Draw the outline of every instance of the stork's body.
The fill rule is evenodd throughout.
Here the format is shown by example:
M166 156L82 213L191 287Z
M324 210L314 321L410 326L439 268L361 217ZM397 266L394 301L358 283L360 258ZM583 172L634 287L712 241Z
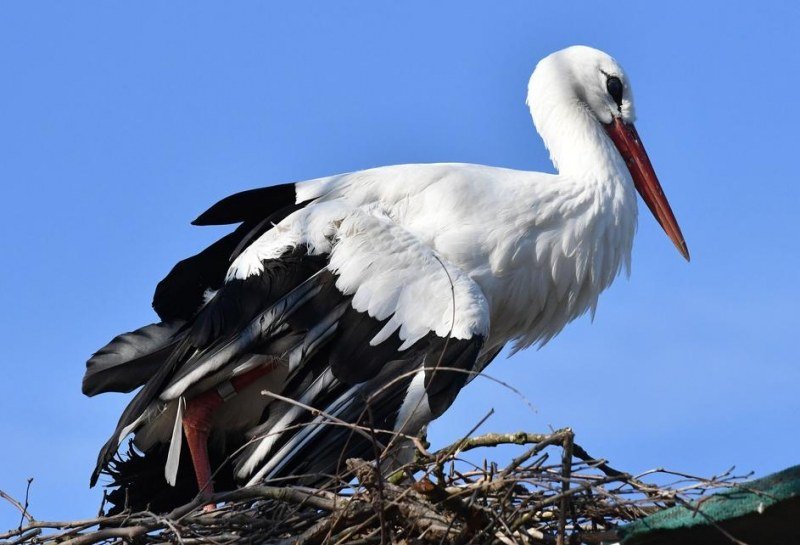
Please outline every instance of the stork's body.
M233 477L243 483L304 472L334 473L344 454L370 456L373 444L322 424L327 417L361 424L369 412L372 427L413 435L448 407L460 389L510 342L517 348L548 341L573 319L595 308L599 295L629 263L637 216L636 189L687 258L684 242L632 126L633 112L629 85L620 67L607 54L576 46L542 60L530 81L529 100L534 122L550 150L558 175L465 164L399 165L246 192L223 200L197 219L198 224L242 223L236 231L204 252L179 264L157 288L154 305L163 322L116 339L90 361L83 389L90 394L111 390L128 391L144 383L100 457L98 471L106 467L118 444L129 432L145 455L168 443L164 474L174 485L180 467L181 423L185 429L200 488L210 483L205 447L208 437L236 434L250 438L233 467ZM126 462L118 462L117 481L126 484ZM262 390L296 400L298 404L261 394ZM307 412L304 405L323 411L320 417Z
M490 331L482 349L487 352L512 340L522 347L552 338L568 322L595 306L600 292L605 289L629 261L637 214L635 190L623 162L596 179L576 182L571 177L469 164L419 164L384 167L296 184L298 199L314 201L256 241L234 261L227 275L242 278L257 272L264 258L274 258L284 245L312 242L317 252L329 253L333 246L321 239L321 233L331 232L343 218L365 214L385 220L465 274L478 285L488 304ZM377 243L371 252L392 252L391 241L382 249ZM438 297L446 301L451 297L448 289ZM410 314L425 310L415 307Z

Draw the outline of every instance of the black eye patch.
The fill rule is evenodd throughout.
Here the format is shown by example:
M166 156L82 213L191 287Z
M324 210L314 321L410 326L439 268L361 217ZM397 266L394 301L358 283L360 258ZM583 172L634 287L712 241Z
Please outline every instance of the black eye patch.
M614 76L609 76L607 80L607 90L609 94L617 105L620 109L622 104L623 89L623 85L621 81L618 77Z

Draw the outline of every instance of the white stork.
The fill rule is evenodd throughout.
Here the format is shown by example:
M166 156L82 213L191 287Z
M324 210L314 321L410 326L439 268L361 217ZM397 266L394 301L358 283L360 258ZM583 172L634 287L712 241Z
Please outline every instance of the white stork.
M391 445L391 434L415 435L448 408L462 387L508 344L518 349L548 341L569 322L595 308L600 294L629 264L637 217L636 189L682 255L689 260L687 246L634 127L634 103L628 76L611 56L589 47L575 46L551 54L538 64L528 84L528 102L535 126L549 150L558 175L470 164L418 164L391 166L248 191L225 198L195 220L194 225L240 224L235 230L200 253L178 263L156 289L153 306L162 321L116 337L89 360L83 383L84 394L140 389L124 411L113 434L101 452L91 484L105 471L119 487L112 501L164 509L201 491L210 496L213 479L218 489L291 476L308 483L336 474L343 459L373 456L374 443L341 422L379 429L378 440ZM135 434L128 454L114 455L130 433Z

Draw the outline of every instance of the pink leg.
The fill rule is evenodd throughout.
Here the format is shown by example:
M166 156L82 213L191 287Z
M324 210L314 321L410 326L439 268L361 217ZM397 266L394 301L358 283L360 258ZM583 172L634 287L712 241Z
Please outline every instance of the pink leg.
M214 493L211 468L208 453L208 440L211 430L213 414L225 401L215 388L188 400L182 423L193 464L199 491L201 496L210 500ZM277 366L277 362L251 370L230 380L235 392L239 392L259 378L271 372ZM210 503L204 506L204 510L209 511L215 508L214 504Z
M207 447L213 413L223 402L223 398L214 390L210 390L188 401L183 419L183 427L193 464L199 491L202 497L210 499L214 491L210 464ZM207 504L203 510L209 510L214 508L214 504Z

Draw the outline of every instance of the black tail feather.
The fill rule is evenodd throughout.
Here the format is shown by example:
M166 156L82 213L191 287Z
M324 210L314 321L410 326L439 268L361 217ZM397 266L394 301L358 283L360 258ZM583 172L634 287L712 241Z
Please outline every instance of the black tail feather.
M137 330L119 335L98 351L88 360L82 386L83 394L91 396L107 392L129 392L144 384L165 361L178 342L174 337L183 324L182 320L168 323L158 323L145 326Z
M147 510L157 513L164 513L193 500L198 492L198 488L188 448L182 449L179 469L175 486L171 486L165 481L164 470L168 454L169 444L160 444L155 446L145 454L141 453L130 444L126 454L117 453L103 472L111 478L111 482L105 486L110 489L105 498L111 505L108 511L109 515L118 514L127 508L134 511ZM231 464L224 455L223 451L233 452L241 443L241 439L230 437L226 439L225 448L213 442L209 446L209 454L212 470L217 472L214 476L214 488L217 493L235 489Z

